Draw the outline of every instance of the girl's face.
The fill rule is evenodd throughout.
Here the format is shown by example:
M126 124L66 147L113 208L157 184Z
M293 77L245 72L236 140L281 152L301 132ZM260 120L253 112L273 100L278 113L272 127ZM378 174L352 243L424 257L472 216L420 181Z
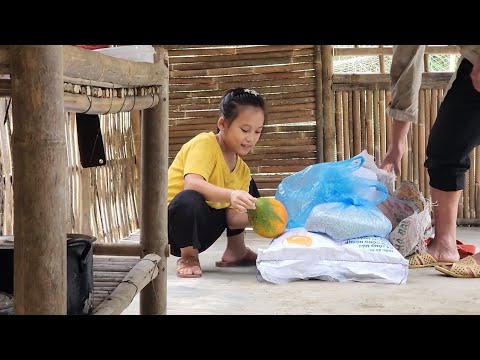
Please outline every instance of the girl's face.
M241 106L237 117L227 125L223 117L220 117L217 124L221 132L222 139L227 149L241 156L247 155L257 143L260 137L264 123L264 113L261 108L252 106Z

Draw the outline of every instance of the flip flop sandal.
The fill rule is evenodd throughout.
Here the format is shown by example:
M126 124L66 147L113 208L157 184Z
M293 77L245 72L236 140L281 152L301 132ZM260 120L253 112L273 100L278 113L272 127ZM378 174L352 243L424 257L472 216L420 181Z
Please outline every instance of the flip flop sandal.
M436 266L451 265L454 263L452 262L439 262L431 255L428 253L419 254L421 253L416 253L407 258L409 261L409 268L411 269L420 268L431 267Z
M187 257L181 258L177 260L176 271L176 273L177 277L184 278L198 278L202 276L202 274L180 274L180 270L187 268L191 268L195 266L199 267L201 269L200 265L199 260L198 258L191 256L193 257Z
M473 257L469 256L469 257L462 259L462 260L452 264L450 267L444 266L435 266L436 270L445 274L452 277L459 278L480 278L480 264L477 263Z
M257 254L254 252L249 248L247 248L247 252L243 258L235 261L228 262L222 261L218 261L215 263L216 267L242 267L255 266L256 264Z

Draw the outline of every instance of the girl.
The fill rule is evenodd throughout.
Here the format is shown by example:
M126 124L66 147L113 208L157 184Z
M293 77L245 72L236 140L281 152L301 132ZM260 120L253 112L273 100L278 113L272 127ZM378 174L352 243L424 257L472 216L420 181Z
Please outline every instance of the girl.
M266 115L264 101L255 91L242 88L228 90L221 100L220 107L220 117L217 122L218 133L201 133L182 146L168 170L168 228L171 253L181 258L177 261L177 277L198 277L202 275L198 254L210 247L227 228L227 246L221 260L216 262L216 266L255 266L257 254L245 246L244 237L244 229L248 224L247 209L255 209L255 200L260 196L251 176L250 170L241 157L248 154L258 141L265 123Z

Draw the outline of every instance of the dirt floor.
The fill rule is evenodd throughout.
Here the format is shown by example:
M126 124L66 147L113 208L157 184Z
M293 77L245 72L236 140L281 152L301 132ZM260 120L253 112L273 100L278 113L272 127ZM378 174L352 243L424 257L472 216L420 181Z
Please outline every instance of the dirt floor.
M203 277L195 279L182 279L175 276L176 257L172 256L168 258L167 313L172 314L480 314L480 279L457 279L445 276L432 268L409 270L407 283L403 285L349 282L345 283L328 282L316 280L298 281L280 285L257 281L256 268L215 268L215 261L220 259L227 240L223 237L209 249L199 256L203 270ZM476 245L480 251L480 228L458 228L458 239L466 243ZM271 240L258 237L253 232L247 232L247 245L253 249L266 248ZM139 314L139 295L123 313L125 315Z

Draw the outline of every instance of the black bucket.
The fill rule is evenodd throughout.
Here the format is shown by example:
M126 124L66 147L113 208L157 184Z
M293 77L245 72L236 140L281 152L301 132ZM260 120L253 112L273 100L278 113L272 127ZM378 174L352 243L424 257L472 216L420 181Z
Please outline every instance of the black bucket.
M93 252L92 247L93 243L96 239L90 236L79 234L67 234L67 314L72 315L90 314L93 309Z
M92 313L93 305L93 255L92 246L96 238L91 236L80 234L67 234L67 315L79 315ZM0 292L8 294L13 294L14 269L13 264L14 259L13 242L13 236L3 237L0 237L1 244L0 249Z
M0 315L13 315L13 298L11 295L4 293L0 292Z

